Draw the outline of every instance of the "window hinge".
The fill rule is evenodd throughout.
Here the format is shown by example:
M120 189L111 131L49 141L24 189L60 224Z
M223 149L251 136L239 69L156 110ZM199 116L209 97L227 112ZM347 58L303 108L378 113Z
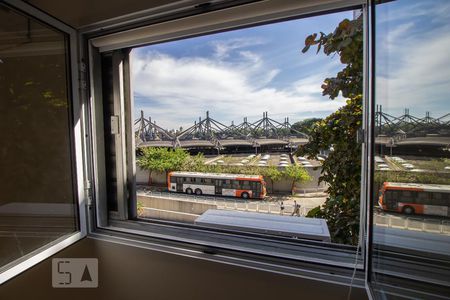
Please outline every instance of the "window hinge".
M87 200L87 204L89 207L92 206L93 202L92 201L92 185L90 180L86 180L85 183L85 191Z
M111 134L118 134L120 133L119 126L119 116L113 115L115 116L111 116L110 122L111 126Z

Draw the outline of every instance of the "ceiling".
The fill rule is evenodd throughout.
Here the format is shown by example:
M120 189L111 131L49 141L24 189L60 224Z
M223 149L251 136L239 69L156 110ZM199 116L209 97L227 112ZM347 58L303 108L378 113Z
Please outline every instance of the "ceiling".
M144 10L150 10L163 7L169 9L178 5L182 4L186 6L192 6L211 1L205 0L180 0L176 1L164 0L86 0L66 1L44 0L25 0L25 1L75 28L78 28L95 23Z

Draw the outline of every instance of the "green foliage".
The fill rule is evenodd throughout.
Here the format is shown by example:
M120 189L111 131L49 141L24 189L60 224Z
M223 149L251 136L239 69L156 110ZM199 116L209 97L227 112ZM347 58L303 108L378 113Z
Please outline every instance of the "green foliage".
M317 45L317 54L322 49L327 56L337 54L340 56L340 61L347 66L341 71L337 73L336 77L326 78L322 87L323 91L323 95L329 95L330 99L335 99L341 91L343 97L353 97L362 93L363 68L363 38L362 15L355 20L344 19L338 26L333 33L325 34L321 31L319 38L317 33L312 34L305 39L305 46L302 50L303 53L307 52L312 45Z
M283 174L277 167L273 166L267 166L269 167L261 168L260 168L262 172L260 174L264 176L265 180L269 179L271 183L271 192L275 191L274 190L274 182L279 180L282 178Z
M138 159L137 163L142 169L149 170L149 184L151 184L151 176L153 171L164 172L175 170L180 170L189 156L187 152L180 148L175 149L171 149L154 147L147 147L140 150L142 154Z
M359 220L359 215L360 211L359 202L352 199L347 199L341 196L327 198L328 199L322 207L317 207L309 211L306 217L315 217L327 219L327 223L334 243L351 244L356 245L358 242Z
M310 133L310 141L298 150L297 154L307 156L311 158L317 158L321 151L330 150L329 154L323 163L321 176L318 180L328 183L327 191L329 196L322 207L311 210L308 216L326 218L334 242L350 244L356 244L358 240L359 226L359 219L361 156L361 148L356 139L357 133L362 124L362 103L363 55L362 15L358 19L350 21L346 19L341 22L333 33L325 34L320 31L320 37L315 33L306 38L303 53L309 50L311 46L317 45L317 54L322 48L325 55L338 54L342 63L347 66L334 77L325 79L322 87L324 95L328 95L330 99L335 99L341 92L344 97L348 97L346 105L315 125Z
M204 163L204 157L202 153L198 153L197 155L193 156L187 155L180 168L176 170L183 171L191 171L202 172L206 172L207 167Z
M302 182L306 181L311 180L311 178L308 173L303 167L299 165L294 164L286 167L285 168L283 172L283 176L288 178L291 179L291 190L293 193L295 183L298 182Z
M309 135L313 128L317 122L323 120L319 118L309 118L301 121L299 121L293 124L291 128L296 131L304 133L308 135Z
M360 127L362 118L361 97L359 96L354 98L347 100L347 104L334 113L318 123L310 135L310 142L299 149L299 154L317 159L321 150L333 148L332 149L322 165L322 174L318 181L326 181L329 185L327 192L333 198L341 196L347 199L354 199L359 202L360 192L361 152L361 148L356 139L357 131Z
M361 125L362 118L361 95L348 100L346 105L317 124L310 136L310 142L299 149L298 154L307 156L316 159L321 150L332 149L322 165L322 173L318 180L328 182L327 192L329 196L321 209L310 212L309 216L326 218L334 242L352 244L356 244L358 240L359 224L360 183L361 161L361 148L356 139L357 132Z
M149 178L149 184L151 184L151 177L152 171L164 172L173 171L189 171L194 172L217 173L240 174L246 174L250 175L259 174L272 181L278 181L284 176L293 180L293 184L296 182L302 182L310 179L309 175L302 166L294 165L286 167L284 171L280 171L277 167L273 166L266 167L250 166L233 166L204 164L204 157L201 153L195 156L190 156L188 152L182 148L178 148L174 150L164 148L148 147L142 149L140 158L137 161L138 165L143 169L150 171Z
M142 202L140 201L138 201L137 204L137 212L138 216L141 216L143 214L144 210L144 206Z
M152 147L147 147L142 149L142 155L137 162L140 167L147 170L154 171L165 172L175 170L180 170L189 156L187 152L180 148L175 149L171 149Z
M301 166L296 164L288 165L285 169L284 168L283 175L284 176L291 179L295 182L297 181L300 182L311 180L311 179L307 171Z

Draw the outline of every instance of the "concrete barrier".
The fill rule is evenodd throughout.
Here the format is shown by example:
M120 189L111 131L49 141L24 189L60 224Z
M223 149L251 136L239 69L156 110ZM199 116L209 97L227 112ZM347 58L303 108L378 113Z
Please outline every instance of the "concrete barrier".
M424 223L422 219L412 218L407 218L406 221L406 228L410 230L423 231L424 229Z
M200 215L209 209L217 209L217 205L212 204L200 203L196 201L188 201L177 199L164 198L147 196L138 195L137 200L142 204L144 208L148 208L174 212L186 213L191 214Z
M181 222L194 223L195 219L201 215L180 212L170 211L158 209L144 207L143 214L142 212L141 217L156 219L167 220Z
M441 233L442 225L441 221L432 219L424 219L424 231L430 232Z
M442 232L445 234L450 234L450 221L443 221L442 224Z
M405 219L398 217L396 217L390 216L389 221L389 227L393 228L406 229L406 223Z

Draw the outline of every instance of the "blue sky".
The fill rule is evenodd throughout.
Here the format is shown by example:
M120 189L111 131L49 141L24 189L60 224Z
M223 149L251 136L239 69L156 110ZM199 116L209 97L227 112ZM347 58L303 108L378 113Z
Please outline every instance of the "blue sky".
M135 108L135 117L142 110L160 125L169 129L189 126L208 110L213 118L225 124L242 122L243 117L248 117L249 121L257 121L266 110L272 118L281 121L286 117L290 118L291 123L309 117L325 117L344 104L344 99L331 100L322 95L321 85L324 78L333 76L344 67L339 61L338 56L328 57L322 53L316 54L314 48L305 54L301 53L305 37L314 32L331 32L343 18L352 18L352 11L344 12L272 24L142 47L133 50L133 65ZM438 117L450 112L450 0L399 0L377 5L376 101L384 106L384 111L399 116L405 108L409 108L412 115L424 116L426 111L430 111L432 116Z
M440 117L450 112L450 0L401 0L386 3L377 6L377 28L376 41L377 45L376 66L376 99L378 104L382 104L384 111L394 115L400 115L405 108L409 108L411 114L423 117L426 111L430 112L432 117Z
M321 84L326 77L334 76L343 66L337 57L327 57L323 53L316 55L314 48L305 54L301 53L305 39L309 34L320 31L327 33L333 31L337 24L345 18L352 18L352 12L343 12L329 15L272 24L147 46L133 50L133 66L135 105L136 117L141 109L160 125L166 128L188 127L208 110L213 118L226 124L242 122L243 117L248 117L249 122L261 118L263 111L268 111L271 118L282 121L288 116L291 122L314 116L324 117L343 105L343 99L333 100L322 96Z

